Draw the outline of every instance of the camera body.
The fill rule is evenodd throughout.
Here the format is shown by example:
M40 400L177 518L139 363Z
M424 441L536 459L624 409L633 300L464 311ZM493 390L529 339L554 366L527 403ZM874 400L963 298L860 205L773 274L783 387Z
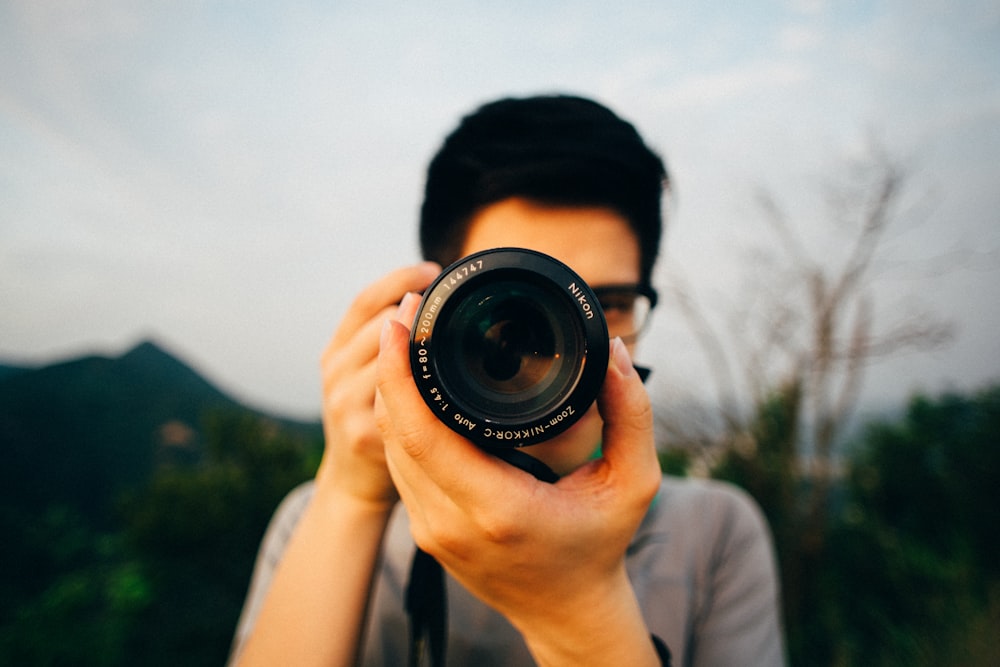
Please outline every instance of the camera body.
M591 408L606 375L609 351L608 331L603 312L591 288L565 264L540 252L517 248L498 248L467 256L444 270L425 292L410 332L410 361L414 379L424 401L442 422L482 448L491 449L528 446L549 440L569 428Z

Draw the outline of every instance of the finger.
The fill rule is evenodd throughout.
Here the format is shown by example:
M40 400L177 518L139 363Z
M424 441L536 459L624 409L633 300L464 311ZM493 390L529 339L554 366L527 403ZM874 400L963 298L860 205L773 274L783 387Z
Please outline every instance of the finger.
M333 337L330 345L341 345L351 338L358 330L375 317L384 309L398 304L406 292L422 292L442 270L438 264L431 262L425 262L418 265L400 268L390 273L367 287L356 296Z
M401 301L393 317L394 320L404 325L409 329L415 317L420 304L420 296L412 292L407 292Z
M349 375L334 378L324 390L324 396L325 404L331 415L338 415L341 420L349 419L353 421L370 416L375 400L376 367L377 361L371 358L368 362L355 368Z
M379 335L384 322L389 318L408 326L412 322L419 304L420 296L412 292L407 292L403 297L399 305L385 308L375 317L364 324L353 338L344 347L329 350L329 356L338 358L346 361L348 366L356 368L366 365L375 360L379 347ZM333 381L338 379L339 364L328 364L334 368L329 369L329 374L334 376ZM371 390L374 392L374 383Z
M324 352L321 362L322 381L325 394L334 393L337 384L343 381L346 371L353 372L364 367L373 361L377 355L379 343L379 332L385 320L391 318L408 326L415 316L419 303L419 296L412 292L407 292L398 306L385 307L374 317L362 325L351 338L345 341L334 339ZM368 394L374 396L374 382Z
M417 545L426 551L433 550L435 541L431 522L442 522L456 510L455 506L439 488L428 482L426 476L420 471L422 478L404 474L397 463L397 459L406 459L406 454L393 456L386 446L385 458L389 472L410 521L410 532ZM422 488L420 492L416 491L418 487Z
M377 392L384 406L385 419L402 447L411 458L422 459L426 450L432 449L439 440L450 438L454 434L432 414L420 396L413 381L408 354L408 330L399 322L391 320L384 324L380 340L381 345L377 365Z
M398 308L384 310L382 320L374 319L367 323L344 349L338 350L336 356L340 363L330 360L322 365L324 394L331 397L345 392L355 397L353 403L371 406L374 402L376 373L376 359L379 343L378 333L386 320L390 318L405 324L413 318L419 297L413 293L407 293ZM353 378L350 388L343 386L348 378ZM359 396L357 392L359 387L364 389ZM350 374L344 373L347 368L351 370Z
M651 404L640 377L633 368L631 358L626 347L618 337L611 344L611 357L606 378L598 399L598 407L604 423L603 432L603 455L605 460L616 472L640 480L659 480L659 471L653 437L653 417Z
M410 519L411 532L418 545L427 550L434 550L435 533L431 526L445 524L454 512L462 513L448 496L406 452L403 446L396 444L400 438L406 438L397 429L386 408L382 392L376 392L376 415L383 437L387 467ZM403 324L411 321L420 300L404 297L398 312L391 320ZM412 375L392 380L393 389L412 385ZM434 416L429 415L433 428L441 427ZM426 407L421 401L418 410L425 411ZM385 325L399 328L386 321Z
M379 332L383 322L398 310L394 307L383 309L378 316L367 322L357 330L354 336L342 342L331 341L321 359L321 369L324 392L329 394L335 391L338 384L369 364L374 365L378 350ZM374 383L371 383L371 393L374 393Z

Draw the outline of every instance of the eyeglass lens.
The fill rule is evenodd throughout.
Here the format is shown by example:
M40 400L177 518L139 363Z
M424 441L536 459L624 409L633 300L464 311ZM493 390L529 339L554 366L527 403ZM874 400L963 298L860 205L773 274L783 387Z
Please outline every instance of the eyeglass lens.
M636 336L641 332L645 325L651 309L651 303L650 298L633 288L625 287L621 288L599 288L595 290L605 315L610 333L625 338L631 338Z

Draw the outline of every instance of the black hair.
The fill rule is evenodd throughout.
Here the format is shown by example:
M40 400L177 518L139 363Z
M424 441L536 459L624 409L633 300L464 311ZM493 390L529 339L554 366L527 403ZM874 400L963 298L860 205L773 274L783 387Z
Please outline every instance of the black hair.
M550 205L610 207L626 219L639 240L642 281L649 282L662 235L661 195L668 186L668 177L662 159L646 145L634 127L604 106L586 98L563 95L507 98L486 104L462 119L458 127L449 135L429 165L420 222L420 240L423 257L446 265L456 260L470 219L480 208L514 196Z

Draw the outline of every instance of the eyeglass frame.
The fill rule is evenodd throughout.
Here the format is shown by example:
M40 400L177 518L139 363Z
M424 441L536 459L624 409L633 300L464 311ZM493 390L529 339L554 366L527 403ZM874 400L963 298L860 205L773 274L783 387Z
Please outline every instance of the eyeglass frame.
M603 310L602 296L607 294L628 292L638 297L645 297L649 303L649 308L643 320L633 332L621 337L626 344L634 343L646 329L650 320L650 316L658 303L658 292L653 286L647 283L622 283L597 286L593 286L592 290Z

